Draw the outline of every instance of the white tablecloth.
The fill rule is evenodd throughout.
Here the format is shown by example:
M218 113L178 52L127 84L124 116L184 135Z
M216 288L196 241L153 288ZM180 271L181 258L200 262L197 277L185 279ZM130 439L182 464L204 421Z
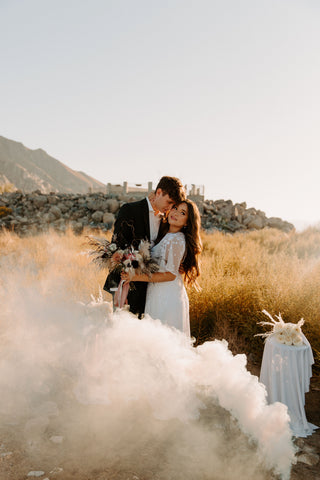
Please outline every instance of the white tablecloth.
M266 387L268 395L268 402L273 403L277 401L281 402L288 406L288 412L291 420L290 425L294 436L301 437L305 437L312 434L317 427L307 421L304 408L305 402L305 393L309 391L310 379L312 375L312 366L314 360L310 344L304 336L304 345L300 346L290 346L279 343L272 335L266 341L264 349L260 376L260 380Z

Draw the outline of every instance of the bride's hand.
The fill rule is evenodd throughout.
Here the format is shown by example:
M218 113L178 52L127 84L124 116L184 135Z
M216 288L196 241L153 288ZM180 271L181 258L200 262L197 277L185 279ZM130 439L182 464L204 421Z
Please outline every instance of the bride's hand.
M135 275L131 275L127 272L121 272L121 280L125 281L124 282L124 284L128 284L129 283L135 279Z

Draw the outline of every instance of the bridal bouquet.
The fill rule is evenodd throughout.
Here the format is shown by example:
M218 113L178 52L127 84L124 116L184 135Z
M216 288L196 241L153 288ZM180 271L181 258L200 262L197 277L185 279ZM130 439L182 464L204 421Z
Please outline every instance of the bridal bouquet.
M150 242L141 240L137 250L130 246L124 249L120 249L115 242L111 242L104 238L89 236L88 242L92 249L88 254L93 257L92 262L96 264L100 268L108 268L110 272L115 272L120 275L122 271L129 273L129 278L139 273L150 275L159 270L159 266L150 254ZM124 285L124 281L120 281L115 296L115 305L121 307L123 306L126 300L129 288L129 285Z
M297 324L284 322L279 312L279 316L275 316L278 321L274 320L272 316L265 310L261 311L270 318L272 322L259 322L260 325L268 325L272 326L272 330L268 332L255 335L266 338L270 336L274 336L276 340L280 343L288 345L301 346L303 343L303 336L301 328L305 321L302 318Z

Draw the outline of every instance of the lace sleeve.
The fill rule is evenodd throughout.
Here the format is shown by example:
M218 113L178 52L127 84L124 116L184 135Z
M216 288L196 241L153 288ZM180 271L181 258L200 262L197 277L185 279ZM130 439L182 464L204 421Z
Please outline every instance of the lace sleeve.
M179 274L179 268L185 252L185 241L184 236L177 235L173 235L166 247L165 258L165 270L172 273L176 276Z

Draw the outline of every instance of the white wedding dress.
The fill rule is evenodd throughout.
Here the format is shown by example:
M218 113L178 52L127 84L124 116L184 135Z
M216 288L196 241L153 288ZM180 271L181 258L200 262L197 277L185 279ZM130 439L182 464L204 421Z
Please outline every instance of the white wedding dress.
M162 323L166 324L184 332L186 335L190 336L189 302L186 290L184 286L183 279L179 271L179 267L184 256L186 247L184 234L180 232L175 233L167 233L161 241L152 248L151 255L156 260L160 267L160 272L170 272L177 277L172 281L153 283L148 284L145 310L145 314L149 315L154 319L160 319Z

